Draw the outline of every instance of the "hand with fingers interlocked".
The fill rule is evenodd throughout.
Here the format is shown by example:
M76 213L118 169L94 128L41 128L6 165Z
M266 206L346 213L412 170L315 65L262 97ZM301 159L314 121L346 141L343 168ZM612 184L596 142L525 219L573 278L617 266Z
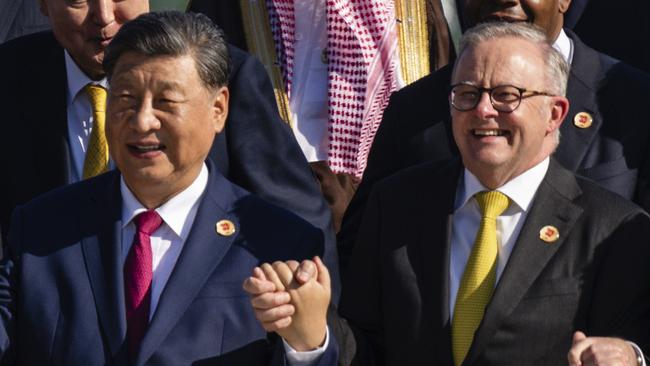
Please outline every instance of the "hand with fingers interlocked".
M326 316L331 296L331 289L329 272L318 256L311 260L306 260L301 263L294 261L267 263L255 268L251 277L245 280L243 287L251 297L251 301L256 317L267 332L276 332L293 348L297 351L309 351L317 348L322 345L325 340L327 331Z

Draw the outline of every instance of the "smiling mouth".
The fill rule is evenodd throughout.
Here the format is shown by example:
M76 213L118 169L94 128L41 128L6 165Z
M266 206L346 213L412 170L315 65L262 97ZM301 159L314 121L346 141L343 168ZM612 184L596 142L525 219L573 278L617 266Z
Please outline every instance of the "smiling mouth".
M161 144L155 145L132 145L130 144L126 146L128 146L129 150L135 153L142 154L156 151L160 151L165 149L165 146Z
M492 15L485 16L482 20L482 21L487 22L507 22L512 23L521 22L525 22L528 20L524 18L519 18L506 15L490 14Z
M509 133L508 132L508 131L498 129L484 130L485 129L479 130L475 129L471 131L473 136L481 137L494 136L504 136Z

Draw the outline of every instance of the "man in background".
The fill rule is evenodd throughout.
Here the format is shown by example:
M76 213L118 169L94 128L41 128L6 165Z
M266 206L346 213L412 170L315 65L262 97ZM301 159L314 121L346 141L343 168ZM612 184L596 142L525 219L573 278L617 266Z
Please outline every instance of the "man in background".
M454 56L447 18L459 25L454 1L426 0L362 0L342 1L308 0L228 1L194 0L189 3L189 10L206 14L222 27L233 42L260 58L271 76L281 114L291 126L304 154L320 182L322 191L332 210L337 232L343 215L365 168L368 152L385 107L392 92L444 65Z

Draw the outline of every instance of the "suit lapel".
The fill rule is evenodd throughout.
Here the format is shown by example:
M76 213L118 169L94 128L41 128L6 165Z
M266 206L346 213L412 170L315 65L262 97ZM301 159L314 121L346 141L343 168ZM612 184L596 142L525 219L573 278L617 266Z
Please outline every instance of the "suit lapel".
M537 192L535 201L532 205L515 244L513 251L498 283L491 301L486 310L484 318L475 335L474 341L464 364L471 365L483 351L502 322L515 308L538 276L557 251L563 244L565 238L582 212L581 208L572 202L581 192L572 174L558 165L555 161L551 160L549 169ZM558 240L552 243L547 243L540 239L540 229L547 225L551 225L558 229L560 236Z
M192 228L170 277L162 293L148 330L141 344L140 352L134 365L143 365L151 356L182 316L187 308L195 298L202 288L210 275L219 264L229 249L237 235L227 236L218 235L215 230L216 221L227 219L233 222L236 228L240 227L238 219L231 211L235 195L229 182L216 172L216 168L211 164L209 182L197 212Z
M123 279L120 256L121 246L121 196L119 192L119 173L111 173L111 179L102 179L95 186L87 212L81 212L81 226L85 233L96 233L96 235L85 235L81 241L81 245L101 327L113 358L117 360L126 360L126 353L122 348L126 335L126 319L125 315Z
M448 364L451 360L451 332L449 314L449 266L452 220L455 195L448 192L455 192L462 167L458 159L454 159L452 163L447 164L442 170L438 169L432 170L430 176L422 180L426 186L419 190L424 193L420 205L416 207L414 216L418 218L417 229L420 234L419 248L420 256L418 281L422 297L423 307L430 310L433 315L428 325L429 329L422 329L422 334L428 334L433 333L437 364ZM432 211L432 207L440 208ZM440 196L441 192L448 195Z
M573 57L567 89L567 96L570 101L570 108L567 116L561 127L562 140L554 156L564 167L574 172L581 168L582 163L592 142L596 138L604 120L598 107L597 94L598 87L605 75L602 73L599 54L582 43L578 37L570 31L564 30L573 42ZM577 114L585 111L591 116L593 121L591 126L586 128L578 128L574 122Z

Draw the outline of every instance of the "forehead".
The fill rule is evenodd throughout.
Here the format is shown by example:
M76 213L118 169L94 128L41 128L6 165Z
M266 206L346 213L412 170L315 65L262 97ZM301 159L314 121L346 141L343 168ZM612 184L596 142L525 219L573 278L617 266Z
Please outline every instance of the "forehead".
M541 87L544 80L544 64L542 51L538 45L522 39L512 38L501 38L482 42L465 50L461 55L455 66L452 79L452 84L461 83L470 83L485 87L490 87L507 84L526 88Z
M111 83L122 82L132 83L144 81L173 85L194 84L200 81L194 60L191 55L171 56L150 56L131 51L127 51L118 58L114 68Z

